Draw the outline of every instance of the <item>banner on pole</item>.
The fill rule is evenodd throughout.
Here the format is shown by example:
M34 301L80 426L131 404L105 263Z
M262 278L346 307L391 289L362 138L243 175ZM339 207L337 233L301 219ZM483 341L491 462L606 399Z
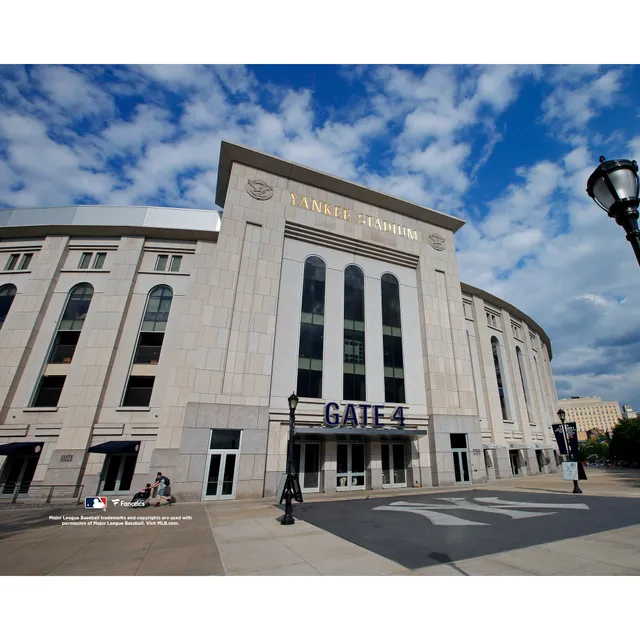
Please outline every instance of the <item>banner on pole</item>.
M552 427L559 449L561 455L567 455L567 449L562 424L553 424Z
M571 453L573 456L577 457L579 452L577 426L575 422L568 422L565 424L569 441L569 445Z

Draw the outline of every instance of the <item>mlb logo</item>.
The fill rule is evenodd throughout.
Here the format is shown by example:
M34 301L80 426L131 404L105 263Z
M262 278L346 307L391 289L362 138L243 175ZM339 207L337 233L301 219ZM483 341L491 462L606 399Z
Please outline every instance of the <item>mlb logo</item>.
M107 497L85 497L85 509L107 509Z

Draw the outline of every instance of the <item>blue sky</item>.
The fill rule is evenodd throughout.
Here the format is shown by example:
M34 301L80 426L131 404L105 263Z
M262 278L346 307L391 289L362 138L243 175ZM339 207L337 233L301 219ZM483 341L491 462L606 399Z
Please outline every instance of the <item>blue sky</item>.
M456 236L461 279L508 300L533 317L550 335L554 353L553 366L559 397L592 395L640 406L640 271L623 231L588 199L584 185L599 156L640 158L640 73L636 66L557 65L375 66L304 65L226 66L0 66L0 207L58 206L71 203L144 204L213 208L220 139L229 139L466 219L467 223Z

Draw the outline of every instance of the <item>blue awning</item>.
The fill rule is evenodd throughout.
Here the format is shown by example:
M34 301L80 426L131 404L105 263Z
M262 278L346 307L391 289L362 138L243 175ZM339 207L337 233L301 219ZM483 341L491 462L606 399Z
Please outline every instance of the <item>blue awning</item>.
M41 452L44 442L13 442L0 445L0 455L4 455L7 456L13 454L17 454L26 455L30 453L37 454Z
M95 453L109 454L120 453L136 453L139 451L140 441L110 441L89 447L88 452Z

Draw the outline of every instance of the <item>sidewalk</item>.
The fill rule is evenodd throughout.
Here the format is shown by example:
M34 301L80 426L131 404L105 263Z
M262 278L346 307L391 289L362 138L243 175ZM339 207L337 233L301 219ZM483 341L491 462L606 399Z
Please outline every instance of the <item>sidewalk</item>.
M84 516L94 514L81 508L42 508L24 509L11 513L6 510L0 511L0 575L130 576L135 575L225 575L206 511L201 503L137 510L120 507L109 507L106 514L110 516L187 516L192 520L181 520L177 526L62 526L61 521L49 521L49 515Z

